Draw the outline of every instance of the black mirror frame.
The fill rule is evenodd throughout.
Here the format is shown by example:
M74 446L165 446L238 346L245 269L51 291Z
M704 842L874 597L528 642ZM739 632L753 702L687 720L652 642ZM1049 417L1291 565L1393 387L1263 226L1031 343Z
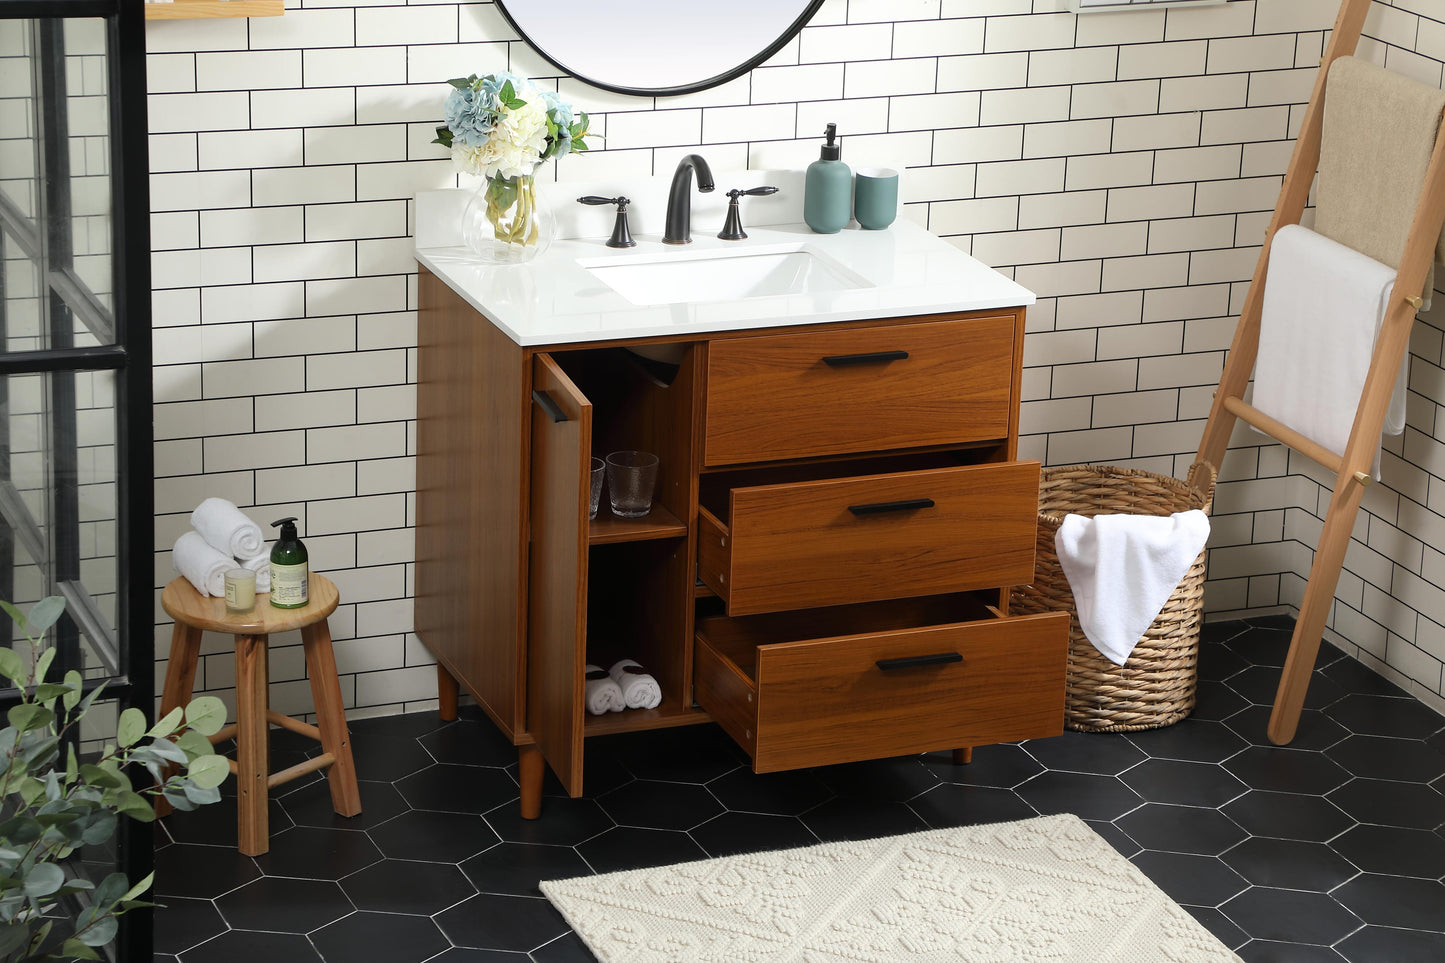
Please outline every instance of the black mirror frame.
M541 56L568 76L604 90L628 95L662 97L693 93L723 84L749 71L772 56L798 34L823 4L825 0L810 0L808 6L790 26L773 42L757 54L737 66L706 80L681 86L662 88L631 87L604 82L582 74L556 59L521 28L507 9L507 3L525 2L525 0L494 0L494 4L508 24Z

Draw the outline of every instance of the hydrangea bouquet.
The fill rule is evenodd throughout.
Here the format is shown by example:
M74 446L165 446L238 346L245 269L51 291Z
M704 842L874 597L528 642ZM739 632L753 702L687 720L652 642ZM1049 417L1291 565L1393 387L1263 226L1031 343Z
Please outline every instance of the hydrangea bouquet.
M438 127L435 142L448 147L457 170L485 178L485 189L478 207L484 211L485 221L469 213L464 217L463 230L492 235L483 239L467 236L468 245L479 253L488 253L477 240L492 241L496 260L523 260L537 253L542 235L541 211L536 202L535 171L544 161L575 151L586 151L589 122L586 112L577 112L556 93L540 89L527 79L505 71L448 81L453 88L444 105L445 125Z

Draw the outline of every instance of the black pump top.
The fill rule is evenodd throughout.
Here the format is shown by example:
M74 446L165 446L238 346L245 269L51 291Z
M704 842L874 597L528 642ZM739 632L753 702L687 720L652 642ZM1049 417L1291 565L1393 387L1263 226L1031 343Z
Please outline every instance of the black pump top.
M839 160L841 156L841 143L835 143L836 133L836 124L828 123L825 130L826 142L821 148L820 159L825 160Z
M284 541L291 540L296 540L298 536L295 525L296 517L292 516L275 521L271 523L272 527L281 527L280 539Z

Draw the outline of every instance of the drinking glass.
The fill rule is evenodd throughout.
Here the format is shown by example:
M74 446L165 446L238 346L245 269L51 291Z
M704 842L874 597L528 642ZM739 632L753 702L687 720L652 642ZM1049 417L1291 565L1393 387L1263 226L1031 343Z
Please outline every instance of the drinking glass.
M644 517L650 512L657 474L659 459L655 454L633 450L625 450L610 453L606 459L606 473L610 504L614 515L626 518Z

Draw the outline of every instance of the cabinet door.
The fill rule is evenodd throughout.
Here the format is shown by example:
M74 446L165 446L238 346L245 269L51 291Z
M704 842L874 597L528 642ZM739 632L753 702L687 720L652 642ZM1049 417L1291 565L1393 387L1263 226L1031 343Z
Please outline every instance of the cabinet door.
M534 358L531 422L527 709L528 727L541 751L571 796L582 792L584 677L586 639L588 524L592 406L550 356L541 353Z

